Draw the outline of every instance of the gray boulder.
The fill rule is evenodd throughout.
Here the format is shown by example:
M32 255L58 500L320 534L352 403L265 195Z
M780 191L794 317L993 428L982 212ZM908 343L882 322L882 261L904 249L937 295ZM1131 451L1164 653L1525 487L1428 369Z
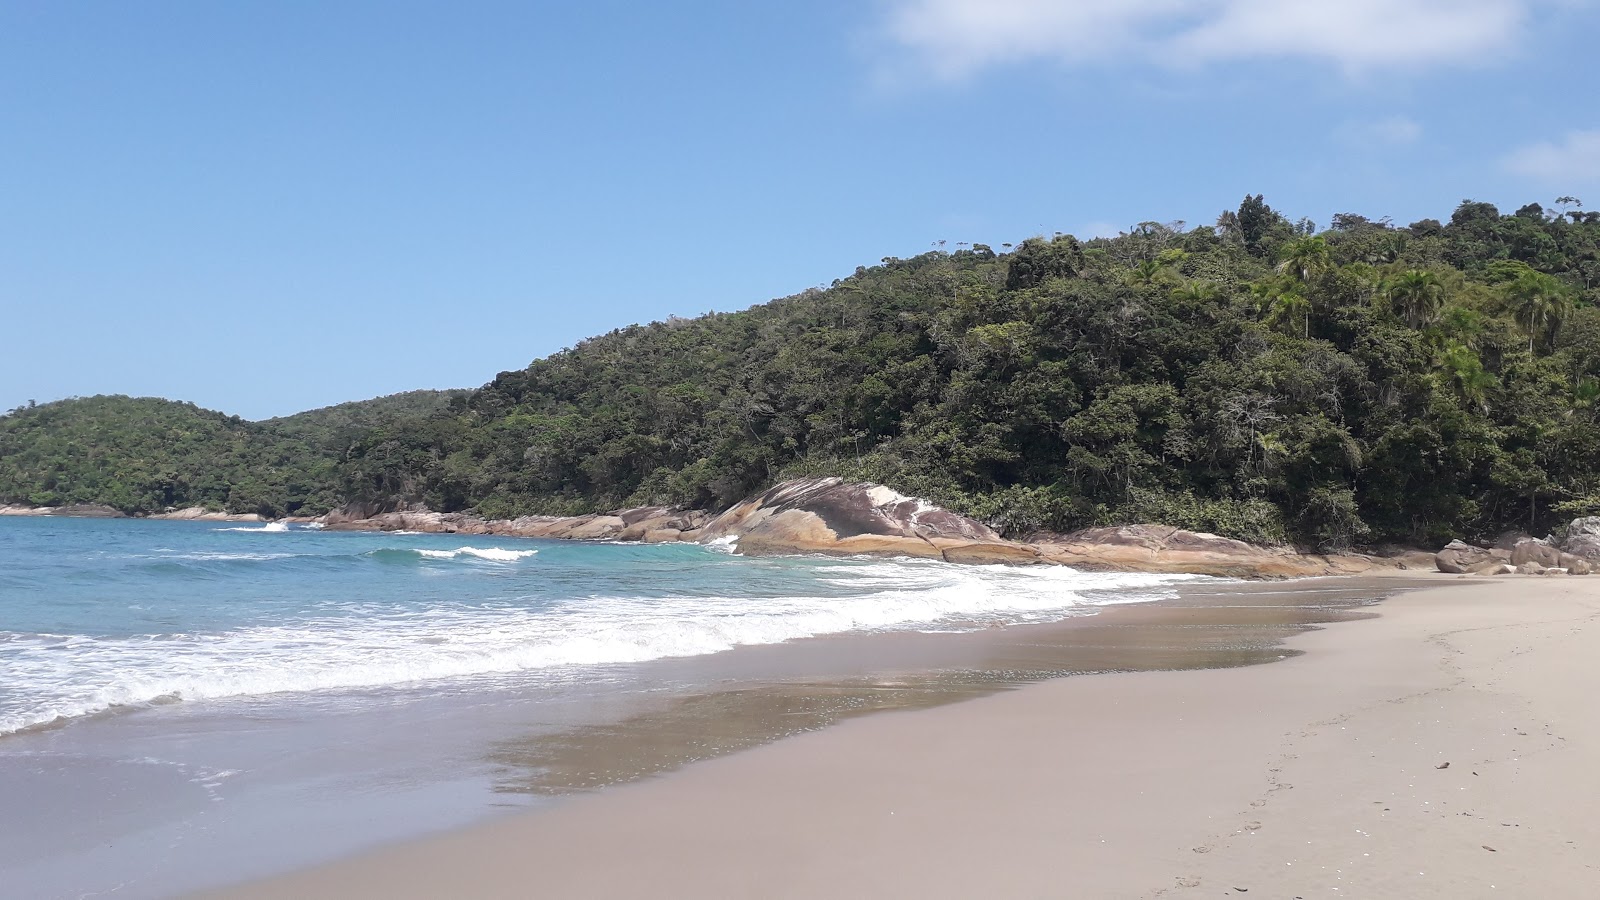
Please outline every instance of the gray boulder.
M1532 561L1544 567L1554 567L1560 565L1561 550L1544 540L1528 538L1518 541L1511 550L1510 563L1519 566Z
M1490 550L1474 546L1458 540L1453 540L1435 555L1435 564L1439 571L1450 574L1466 574L1493 564L1500 562Z
M1567 553L1584 559L1592 563L1600 562L1600 517L1586 517L1573 520L1561 548Z

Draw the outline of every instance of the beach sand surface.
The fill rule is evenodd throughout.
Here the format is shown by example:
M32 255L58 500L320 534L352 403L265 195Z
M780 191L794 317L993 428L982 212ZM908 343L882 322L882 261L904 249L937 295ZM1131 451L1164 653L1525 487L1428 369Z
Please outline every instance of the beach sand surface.
M1339 623L1289 640L1303 654L1272 664L1229 669L1084 675L1039 683L945 706L876 714L571 800L550 811L513 817L212 894L238 898L323 897L1176 898L1231 896L1286 898L1600 897L1600 578L1508 578L1491 581L1438 576L1433 586L1385 601L1377 618Z

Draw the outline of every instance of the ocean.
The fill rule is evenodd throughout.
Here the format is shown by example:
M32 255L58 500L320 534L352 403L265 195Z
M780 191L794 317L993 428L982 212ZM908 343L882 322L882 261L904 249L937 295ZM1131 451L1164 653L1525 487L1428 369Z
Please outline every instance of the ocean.
M894 657L892 640L865 654L759 649L838 646L829 639L973 632L1094 614L1103 607L1171 598L1184 576L1080 572L1058 567L974 567L915 560L742 557L726 546L582 543L473 536L328 532L302 526L53 518L0 518L0 862L5 896L162 896L305 865L381 843L550 802L566 788L626 779L630 773L597 764L617 726L722 685L868 676ZM566 746L590 780L560 784L549 779Z

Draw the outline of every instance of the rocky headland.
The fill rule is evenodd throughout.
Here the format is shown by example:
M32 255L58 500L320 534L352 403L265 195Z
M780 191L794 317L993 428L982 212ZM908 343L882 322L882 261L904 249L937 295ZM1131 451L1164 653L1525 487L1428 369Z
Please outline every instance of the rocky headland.
M329 530L395 530L543 538L661 542L731 542L741 554L766 556L805 553L925 558L968 564L1057 564L1092 570L1171 572L1253 578L1276 578L1359 573L1377 568L1404 568L1399 560L1355 554L1337 555L1306 554L1289 547L1262 547L1213 535L1151 525L1090 529L1067 534L1038 534L1025 541L1006 540L985 524L877 484L854 483L838 478L809 478L785 482L719 513L651 507L574 517L526 517L494 521L463 513L441 513L421 508L352 504L327 515L322 521Z
M1600 568L1600 516L1574 520L1561 538L1506 534L1489 547L1454 540L1435 554L1401 548L1377 553L1320 554L1289 546L1264 546L1169 526L1145 524L1091 528L1063 534L1038 532L1021 541L1008 540L981 522L880 485L829 477L790 480L719 512L654 506L569 517L539 516L489 520L469 513L443 513L404 503L352 503L320 517L292 517L286 521L320 524L329 530L443 533L591 541L729 543L741 554L757 556L808 554L925 558L965 564L1064 565L1087 570L1161 572L1264 579L1357 574L1386 570L1437 571L1457 575L1586 575ZM61 507L0 506L3 515L121 517L125 514L107 506L81 504ZM156 513L148 518L199 521L261 522L260 515L223 513L196 507Z

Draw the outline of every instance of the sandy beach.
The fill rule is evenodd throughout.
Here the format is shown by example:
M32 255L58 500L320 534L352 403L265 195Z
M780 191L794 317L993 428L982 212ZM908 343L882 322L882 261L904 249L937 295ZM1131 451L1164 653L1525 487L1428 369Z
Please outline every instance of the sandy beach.
M1126 673L1062 678L945 706L873 715L572 800L552 811L515 817L218 893L230 897L1190 897L1516 897L1600 895L1600 713L1600 581L1579 578L1472 580L1438 577L1423 589L1385 601L1378 618L1339 623L1288 641L1301 655L1272 664L1218 670Z

